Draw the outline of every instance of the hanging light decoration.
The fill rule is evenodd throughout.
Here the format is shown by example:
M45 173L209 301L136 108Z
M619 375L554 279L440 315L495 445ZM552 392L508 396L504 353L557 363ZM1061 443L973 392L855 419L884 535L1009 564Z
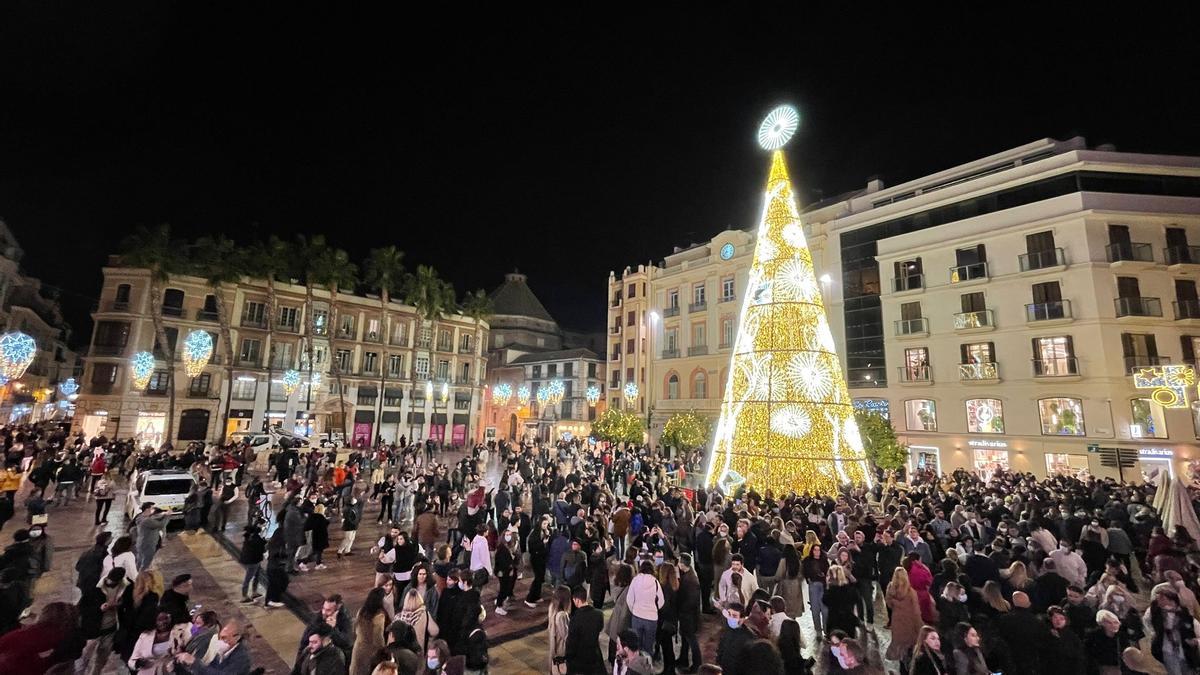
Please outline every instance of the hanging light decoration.
M10 380L16 380L23 376L36 355L37 346L33 338L19 331L7 333L0 337L0 372Z
M425 385L425 399L433 399L433 384L431 380L428 380Z
M493 389L492 397L494 402L498 405L502 406L506 406L511 399L513 394L512 386L507 383L498 383Z
M518 388L517 395L519 404L523 407L529 404L530 398L530 390L527 385L523 385Z
M597 404L600 397L600 390L598 386L592 385L587 388L585 396L589 406L593 407Z
M143 390L147 387L155 369L156 361L154 356L151 352L145 351L134 353L130 359L131 365L131 376L135 390Z
M565 393L565 388L562 381L556 379L548 383L548 388L547 396L548 402L552 405L557 405L563 400Z
M639 394L637 384L631 381L626 383L623 389L623 396L627 403L632 404L636 402Z
M548 387L539 387L536 395L536 399L538 403L544 405L548 402L549 394Z
M282 380L282 388L286 396L291 396L299 387L301 383L301 375L298 370L290 369L283 373Z
M1 373L0 374L0 387L7 385L10 380L7 376Z
M183 358L185 365L185 371L188 377L194 378L200 375L212 356L213 350L213 341L211 336L208 332L200 330L193 330L186 338L184 342Z
M448 401L449 391L448 382L443 382L441 392L441 401L444 405Z
M72 377L59 384L59 389L64 396L71 397L76 395L79 389L79 386L74 378Z

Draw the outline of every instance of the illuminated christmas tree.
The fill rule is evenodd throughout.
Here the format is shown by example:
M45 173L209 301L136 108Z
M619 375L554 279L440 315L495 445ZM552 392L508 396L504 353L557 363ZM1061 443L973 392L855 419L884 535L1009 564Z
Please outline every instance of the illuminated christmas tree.
M785 105L769 113L759 130L759 145L773 152L770 173L734 349L707 474L707 484L719 484L728 492L743 483L759 490L835 493L839 485L869 480L861 439L835 346L781 147L790 139L800 121L795 109Z

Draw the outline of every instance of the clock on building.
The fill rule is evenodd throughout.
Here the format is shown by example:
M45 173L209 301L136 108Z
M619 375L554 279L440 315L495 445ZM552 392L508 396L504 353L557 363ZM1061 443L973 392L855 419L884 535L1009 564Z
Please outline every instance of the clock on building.
M732 243L727 243L721 247L720 252L720 257L724 260L728 260L733 257L734 251L734 247Z

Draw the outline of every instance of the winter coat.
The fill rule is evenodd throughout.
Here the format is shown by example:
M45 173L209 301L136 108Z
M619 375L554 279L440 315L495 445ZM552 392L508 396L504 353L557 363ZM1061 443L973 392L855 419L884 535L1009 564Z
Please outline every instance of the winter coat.
M378 652L384 648L386 644L384 632L387 622L386 612L380 612L366 621L361 616L354 621L355 637L349 668L349 675L371 675L373 668L372 662Z
M891 611L891 642L886 652L886 658L898 660L904 657L917 642L918 633L923 625L919 603L916 592L911 590L905 595L901 596L894 592L895 587L890 586L884 600ZM830 590L826 590L827 597Z
M310 530L312 535L312 547L313 551L322 551L329 547L329 519L323 514L312 513L308 516L305 528Z

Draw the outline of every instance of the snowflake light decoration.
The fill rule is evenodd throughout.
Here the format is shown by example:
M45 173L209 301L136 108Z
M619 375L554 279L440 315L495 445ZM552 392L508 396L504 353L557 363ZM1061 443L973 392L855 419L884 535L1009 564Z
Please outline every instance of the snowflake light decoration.
M772 431L793 438L801 438L811 430L812 421L808 412L801 406L792 404L781 407L772 411L770 419L770 426Z
M799 114L795 108L789 105L782 105L770 111L759 127L757 138L761 148L768 150L775 150L782 147L791 139L798 127L800 119Z
M298 370L290 369L284 372L282 376L282 386L285 396L290 396L301 386L301 375Z
M0 372L12 381L18 379L23 375L36 356L37 346L33 338L19 331L7 333L0 337Z
M548 387L539 387L539 388L536 394L536 399L538 403L543 405L547 403L549 398L549 394Z
M185 371L188 377L194 378L200 375L212 356L214 346L211 335L205 331L199 330L194 330L189 333L184 342L183 357L185 365Z
M563 400L565 393L565 388L562 381L557 379L549 382L547 389L547 400L552 405L557 405Z
M512 386L507 383L499 383L494 388L492 394L493 400L497 405L506 406L511 399L513 394Z
M79 385L74 378L69 378L60 384L59 383L59 388L63 395L70 397L76 395L79 389Z
M815 352L803 352L793 356L789 361L787 375L793 379L792 385L801 391L812 400L822 400L833 392L834 384L832 374L820 361L819 354Z
M530 398L530 388L526 385L521 385L517 391L517 395L518 403L523 407L529 404Z
M597 404L600 397L600 390L598 386L592 385L587 388L585 396L589 406L594 406Z
M143 390L147 387L152 376L156 365L155 358L151 352L145 351L134 353L130 359L131 365L131 375L134 388L138 390Z
M639 394L637 384L631 381L625 384L623 388L623 396L626 402L632 405L632 404L636 402Z

